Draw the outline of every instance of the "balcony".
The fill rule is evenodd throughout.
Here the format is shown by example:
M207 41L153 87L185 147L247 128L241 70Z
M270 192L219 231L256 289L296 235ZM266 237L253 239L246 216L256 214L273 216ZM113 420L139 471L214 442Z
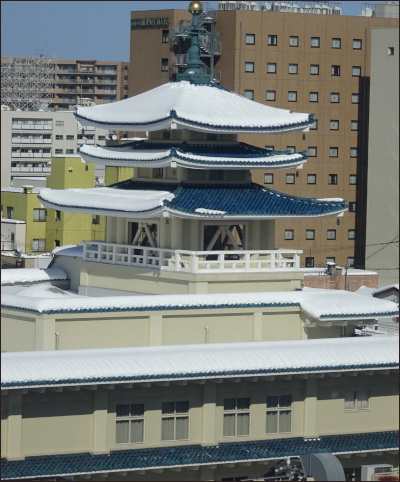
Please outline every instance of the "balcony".
M231 274L238 271L248 273L275 272L290 272L299 271L300 265L300 255L303 251L287 250L234 251L193 251L166 249L116 244L103 242L83 241L83 260L85 261L167 271L194 274L216 273L221 274Z
M30 166L32 167L12 167L11 170L12 173L19 173L17 172L24 173L51 173L51 167L36 167Z

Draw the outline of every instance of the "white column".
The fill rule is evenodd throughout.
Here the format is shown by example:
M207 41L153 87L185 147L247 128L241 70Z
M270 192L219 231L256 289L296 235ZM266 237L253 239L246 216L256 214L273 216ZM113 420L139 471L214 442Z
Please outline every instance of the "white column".
M107 408L108 394L108 390L98 389L93 392L94 401L93 402L93 454L109 453L109 451L107 448L107 418L108 412Z
M207 445L216 443L215 427L216 409L216 395L217 385L206 381L203 391L202 419L202 444Z
M39 351L44 350L55 350L56 344L56 339L55 320L53 316L47 315L41 315L36 318L35 323L35 350Z
M315 438L317 435L317 384L318 380L314 378L309 378L305 380L304 389L304 438Z
M20 460L24 458L21 453L22 437L22 396L21 391L9 390L7 430L7 441L8 445L7 450L7 460Z
M119 244L127 244L126 229L126 218L122 218L118 217L117 219L116 217L116 243Z

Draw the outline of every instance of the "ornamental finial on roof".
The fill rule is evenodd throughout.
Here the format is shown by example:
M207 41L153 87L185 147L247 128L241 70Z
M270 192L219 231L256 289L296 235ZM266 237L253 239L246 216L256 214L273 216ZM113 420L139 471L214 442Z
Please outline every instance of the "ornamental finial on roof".
M194 1L190 3L188 10L193 16L195 14L198 15L203 12L203 7L201 3L201 2Z

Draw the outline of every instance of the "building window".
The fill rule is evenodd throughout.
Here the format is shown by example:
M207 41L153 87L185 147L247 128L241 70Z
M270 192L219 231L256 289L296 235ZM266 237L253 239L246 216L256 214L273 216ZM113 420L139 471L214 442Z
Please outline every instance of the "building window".
M370 395L367 390L360 390L354 391L352 390L345 393L344 402L344 406L345 410L367 410L370 408L369 401Z
M357 185L357 174L350 174L349 177L349 184L352 185Z
M315 146L308 146L308 148L307 153L308 157L316 157L317 155L317 147Z
M394 49L395 51L394 47L388 47L388 56L393 56L394 54Z
M296 153L295 152L296 149L295 146L287 146L286 152L290 154Z
M288 69L289 74L298 74L298 64L289 64L289 71Z
M294 238L294 230L292 229L286 229L284 233L284 239L287 240L293 240Z
M255 34L246 34L246 44L250 45L254 45L255 43Z
M55 240L55 247L60 247L60 240Z
M313 229L307 229L306 232L306 240L315 240L315 230Z
M352 120L351 123L351 130L354 131L358 131L359 129L359 121L355 120Z
M356 239L356 230L354 229L349 229L348 232L348 238L349 240L353 240Z
M249 435L250 421L250 398L230 398L224 400L223 432L223 436L244 436Z
M265 148L265 150L270 151L274 151L274 146L268 145L266 145Z
M277 46L277 35L268 35L268 45L271 46Z
M244 97L248 98L246 99L254 100L254 90L245 90L244 93Z
M295 174L286 174L286 184L295 184Z
M310 75L319 75L319 65L317 64L311 64L310 67Z
M292 47L298 47L299 43L299 37L297 36L290 36L289 41L289 46Z
M362 40L360 39L353 39L353 49L357 50L361 50L362 48Z
M341 39L339 38L333 38L332 41L332 48L336 49L340 49L341 47Z
M267 73L274 73L275 75L276 71L276 68L277 64L275 63L267 63Z
M353 257L348 257L347 260L347 266L350 267L354 267L355 265L355 258Z
M297 102L297 91L289 91L288 94L288 101L291 102Z
M66 154L74 154L74 149L66 149Z
M357 158L358 156L358 148L353 147L351 148L350 149L350 157L353 158Z
M266 403L267 408L266 413L266 434L281 433L291 433L292 407L292 397L289 395L282 395L280 396L266 396Z
M338 93L331 93L331 98L330 102L333 103L339 103L340 99L340 94Z
M7 218L10 219L14 219L14 211L13 207L7 207Z
M336 230L334 229L328 229L327 232L327 240L336 240Z
M161 440L189 440L189 401L184 401L182 402L162 402L162 429Z
M336 147L330 147L329 152L329 157L332 157L337 158L338 156L338 148Z
M273 184L274 182L274 174L272 173L265 173L264 176L264 184Z
M58 210L56 210L56 214L55 221L60 221L61 219L61 212Z
M245 72L254 73L254 62L245 62Z
M33 239L32 242L32 251L35 252L44 252L45 250L45 239Z
M161 71L166 72L168 72L169 69L168 64L168 58L162 58L161 61Z
M307 177L307 184L316 184L316 174L308 174Z
M144 443L144 404L125 404L116 406L116 444Z
M55 149L55 154L63 154L63 149Z
M318 92L310 92L309 95L309 101L312 102L318 102Z
M329 263L336 263L335 258L336 257L327 257L326 260L326 264Z
M169 43L169 30L162 30L162 43Z
M267 89L266 96L266 100L269 101L275 101L276 99L276 91L268 90Z
M314 257L306 257L305 260L305 266L306 268L310 268L314 267Z
M331 75L334 76L340 76L340 66L338 65L332 65L331 68Z
M329 174L328 179L328 183L332 185L337 185L338 177L338 175L336 174Z
M310 44L312 48L319 48L320 46L320 37L311 37L311 42Z
M314 119L314 121L309 128L311 130L318 130L318 119Z
M357 203L355 202L349 202L349 212L356 212L357 208Z
M56 135L55 138L57 140L63 140L63 135Z
M96 225L100 224L100 215L92 215L92 224L96 224Z
M44 209L33 209L33 221L36 222L45 222L46 220L46 210Z
M61 121L59 120L55 122L55 125L58 126L64 126L64 121Z
M357 93L352 93L352 103L355 104L359 104L359 94Z
M73 135L67 135L66 138L66 140L74 140L75 138L75 136Z
M339 120L330 120L330 130L339 130Z
M360 77L361 75L361 66L353 66L352 69L352 76L355 77Z

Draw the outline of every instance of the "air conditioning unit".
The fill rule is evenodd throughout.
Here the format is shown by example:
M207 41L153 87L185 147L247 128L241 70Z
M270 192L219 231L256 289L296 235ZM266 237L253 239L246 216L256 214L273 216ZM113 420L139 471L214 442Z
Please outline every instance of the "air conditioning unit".
M388 464L375 464L373 465L362 465L361 468L361 480L364 481L371 481L380 480L376 478L377 475L385 473L389 473L393 471L393 466Z

